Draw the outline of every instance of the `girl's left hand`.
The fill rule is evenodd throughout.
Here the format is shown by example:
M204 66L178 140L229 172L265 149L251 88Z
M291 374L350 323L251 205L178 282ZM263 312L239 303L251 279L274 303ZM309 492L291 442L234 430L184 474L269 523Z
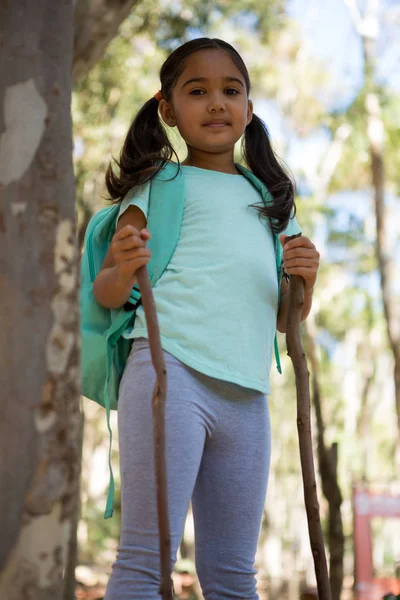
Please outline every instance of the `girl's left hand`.
M303 236L291 240L285 243L286 238L286 234L281 234L280 239L283 249L283 266L286 273L290 275L298 275L304 278L305 284L305 291L312 292L314 286L316 281L319 264L319 254L311 240Z

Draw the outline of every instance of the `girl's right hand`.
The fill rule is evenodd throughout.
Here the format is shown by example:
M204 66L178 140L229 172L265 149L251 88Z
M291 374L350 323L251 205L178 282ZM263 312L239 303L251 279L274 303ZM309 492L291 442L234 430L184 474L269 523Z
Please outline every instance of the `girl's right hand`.
M124 281L128 281L134 278L136 271L150 262L151 252L146 245L151 236L147 228L140 231L131 225L126 225L115 233L110 244L111 251L119 277Z

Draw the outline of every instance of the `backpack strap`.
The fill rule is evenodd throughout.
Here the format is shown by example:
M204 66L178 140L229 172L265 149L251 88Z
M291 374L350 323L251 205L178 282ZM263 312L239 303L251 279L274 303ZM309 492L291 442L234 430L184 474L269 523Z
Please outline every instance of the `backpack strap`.
M283 252L279 237L279 235L274 233L274 245L275 249L276 265L278 284L278 298L279 300L278 309L279 311L280 297L280 291L283 274L282 267L282 256ZM282 374L282 370L279 351L277 336L277 332L275 330L274 343L274 351L277 369L280 374Z
M176 163L168 162L155 178L151 181L149 209L147 221L147 225L150 231L154 230L157 234L152 236L148 243L148 247L152 254L148 267L150 281L153 287L161 277L168 265L176 248L180 234L182 222L185 197L184 182L182 171Z
M112 465L112 430L110 422L110 405L109 386L111 366L115 349L107 344L106 379L104 389L104 394L107 426L109 434L109 452L108 458L110 478L105 511L104 516L105 520L113 516L113 507L115 486Z
M111 366L114 360L118 341L125 330L130 321L133 317L132 313L121 310L112 310L112 321L110 327L107 332L106 378L104 388L104 401L106 413L107 425L109 436L109 455L108 459L109 465L110 479L105 512L103 517L106 519L112 517L113 513L114 485L114 479L111 456L112 454L112 430L110 422L111 403L110 396L111 370Z
M185 196L184 183L182 171L176 163L168 162L150 183L150 192L149 209L147 219L147 227L153 234L147 245L151 252L151 258L148 265L149 278L153 288L158 282L168 265L176 248L179 239L182 222ZM141 297L139 288L134 285L125 310L136 310L140 303Z

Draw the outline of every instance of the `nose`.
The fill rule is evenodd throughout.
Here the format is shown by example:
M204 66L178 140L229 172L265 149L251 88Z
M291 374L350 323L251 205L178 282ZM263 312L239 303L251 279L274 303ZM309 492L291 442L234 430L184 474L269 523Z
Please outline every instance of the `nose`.
M210 111L212 113L221 112L225 112L225 107L221 105L222 106L217 107L217 106L211 108Z
M224 97L219 94L214 94L211 99L210 103L209 104L208 110L210 113L223 112L226 110L225 100Z

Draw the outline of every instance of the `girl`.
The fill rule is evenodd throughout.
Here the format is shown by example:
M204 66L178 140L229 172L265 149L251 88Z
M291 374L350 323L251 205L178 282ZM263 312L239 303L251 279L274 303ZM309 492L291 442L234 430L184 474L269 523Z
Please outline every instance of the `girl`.
M173 52L160 69L161 90L142 107L129 130L122 151L117 175L109 168L105 179L112 199L120 203L119 222L103 266L94 283L95 298L103 307L120 307L128 300L137 269L149 262L150 252L145 246L151 234L146 228L150 181L175 154L160 121L177 128L187 147L187 155L181 166L185 183L185 205L179 242L168 267L154 289L162 341L168 372L168 399L166 409L166 452L173 567L191 500L195 526L197 570L205 600L257 600L254 560L265 499L270 459L270 429L267 397L274 330L285 331L289 283L282 281L280 312L272 231L281 232L285 273L300 275L305 281L304 320L309 313L320 256L311 241L304 236L285 243L285 236L301 231L294 217L294 186L274 155L264 124L253 112L248 71L238 53L229 44L217 39L202 38L190 41ZM159 550L153 453L151 401L155 375L152 367L143 310L139 307L133 329L125 334L135 340L120 384L118 415L122 494L122 529L118 554L107 589L106 600L158 600ZM244 159L252 173L269 189L269 202L262 202L260 194L234 161L234 145L243 136Z

